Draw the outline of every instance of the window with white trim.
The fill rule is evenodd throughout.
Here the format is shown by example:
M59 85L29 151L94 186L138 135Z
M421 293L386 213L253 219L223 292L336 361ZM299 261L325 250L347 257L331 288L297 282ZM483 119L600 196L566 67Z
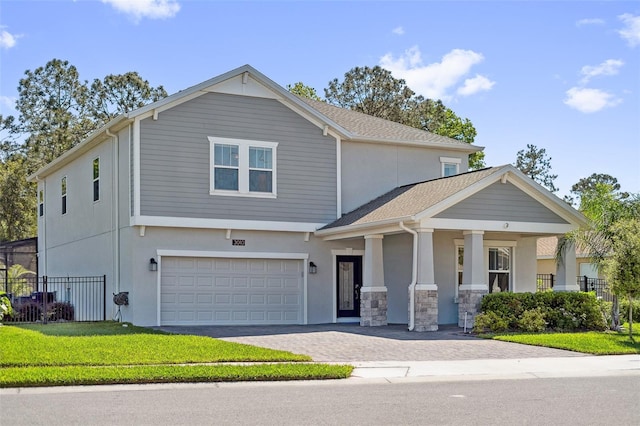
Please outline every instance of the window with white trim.
M276 155L277 143L273 142L245 140L213 137L209 137L211 158L210 194L219 195L232 195L274 198L276 194Z
M441 167L441 171L442 177L446 177L455 175L459 173L459 167L461 163L461 158L444 157L440 157Z
M61 211L63 215L67 213L67 178L65 175L61 180Z
M100 200L100 157L93 159L93 165L92 169L93 177L93 201L96 202Z
M41 218L44 214L44 191L42 190L39 191L38 200L38 213Z
M459 288L463 281L464 259L464 246L456 245L456 278L455 297L457 301L459 294Z
M510 274L511 268L511 247L491 247L488 249L489 263L488 267L489 281L489 292L492 293L510 291L511 289L511 278Z

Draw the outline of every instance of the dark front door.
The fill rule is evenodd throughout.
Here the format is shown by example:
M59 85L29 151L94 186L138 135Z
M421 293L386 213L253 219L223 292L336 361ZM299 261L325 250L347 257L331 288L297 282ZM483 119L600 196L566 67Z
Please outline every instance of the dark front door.
M337 256L336 262L337 266L337 317L360 317L360 289L362 285L362 256Z

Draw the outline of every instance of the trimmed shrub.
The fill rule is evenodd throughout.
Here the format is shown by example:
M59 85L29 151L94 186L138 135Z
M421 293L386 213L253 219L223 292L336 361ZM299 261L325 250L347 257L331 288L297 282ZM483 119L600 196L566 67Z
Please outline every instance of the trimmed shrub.
M501 317L498 313L490 311L491 312L482 313L478 314L475 318L473 331L478 333L483 332L502 332L508 330L509 324L507 320Z
M13 310L11 302L9 298L6 293L7 292L0 292L0 321L5 317L10 318L13 312Z
M518 321L518 329L527 332L541 332L546 330L547 324L545 320L543 312L539 307L535 309L531 309L524 312L521 317Z
M546 323L546 328L559 331L598 330L606 330L606 323L597 300L593 293L575 292L542 292L538 293L502 293L488 294L482 299L481 312L486 313L492 312L508 324L508 329L522 331L522 325L536 327L540 325L540 316ZM537 309L537 313L528 313L526 322L521 322L525 312Z
M74 307L71 303L67 302L55 302L49 307L48 314L48 320L53 321L63 320L70 321L74 321Z

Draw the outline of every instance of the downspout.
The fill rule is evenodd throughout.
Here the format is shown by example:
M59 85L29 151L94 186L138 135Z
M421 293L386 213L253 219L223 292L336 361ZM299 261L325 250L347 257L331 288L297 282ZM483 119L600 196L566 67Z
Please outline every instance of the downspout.
M112 203L115 214L114 226L115 226L113 243L114 269L114 275L113 279L115 286L115 292L116 294L120 292L120 259L119 216L119 137L107 128L105 134L113 139L114 143L113 152L113 174Z
M413 331L415 324L415 288L417 280L417 273L418 251L418 233L415 231L410 229L404 225L403 221L399 221L399 227L405 231L413 235L413 249L412 272L412 278L411 282L409 286L409 319L408 330Z

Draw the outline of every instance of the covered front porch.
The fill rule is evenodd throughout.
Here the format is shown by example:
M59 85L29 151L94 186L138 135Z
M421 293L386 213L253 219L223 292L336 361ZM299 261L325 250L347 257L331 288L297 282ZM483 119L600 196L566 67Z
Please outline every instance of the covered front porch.
M534 185L509 165L398 188L347 215L315 233L326 240L365 239L362 255L362 285L359 290L360 322L361 326L378 326L393 323L406 323L411 331L435 331L442 324L472 327L483 295L497 291L536 292L536 242L539 237L563 234L577 227L583 218L565 203L548 202L557 199L540 188L534 187L543 197L533 191L523 191L520 186ZM576 291L575 248L566 244L563 260L557 265L555 291ZM469 207L488 195L505 193L509 196L503 205L487 204L471 213ZM525 202L529 211L528 217L510 206ZM445 187L445 194L434 199L432 191Z

